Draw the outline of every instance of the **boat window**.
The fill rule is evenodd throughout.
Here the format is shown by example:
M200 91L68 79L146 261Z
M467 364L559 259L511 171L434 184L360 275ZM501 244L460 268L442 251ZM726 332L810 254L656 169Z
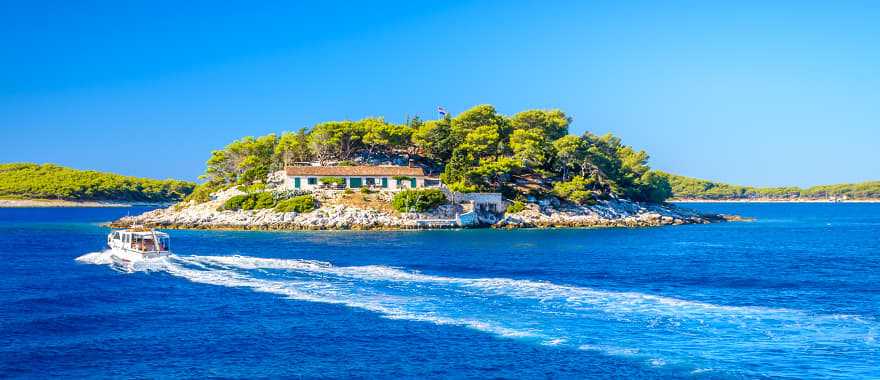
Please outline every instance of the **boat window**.
M162 251L166 251L170 250L170 238L166 237L160 237L159 240L159 250Z

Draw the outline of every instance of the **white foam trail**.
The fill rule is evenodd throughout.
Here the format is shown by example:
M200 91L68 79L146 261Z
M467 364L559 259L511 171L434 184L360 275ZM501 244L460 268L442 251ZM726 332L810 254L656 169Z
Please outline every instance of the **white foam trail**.
M86 254L76 258L75 260L79 262L91 264L102 265L108 265L113 263L111 256L111 251L107 250L106 251L94 252Z
M802 316L802 312L788 309L747 306L732 306L712 304L633 292L616 292L595 290L590 288L560 285L547 282L501 278L480 278L472 279L427 275L385 266L366 266L338 267L326 262L310 260L271 259L241 256L189 256L185 260L191 263L204 263L242 269L275 269L328 274L365 280L455 284L477 289L487 293L512 297L536 299L542 301L559 300L574 305L603 307L610 312L630 313L637 312L641 308L648 307L652 315L662 314L680 316L683 310L698 312L723 312L748 317L763 313L792 313ZM847 317L842 315L833 315L834 318Z
M736 368L744 351L767 355L762 360L777 361L790 360L783 352L800 352L801 356L841 349L852 349L854 342L861 343L854 349L870 358L876 351L875 337L877 324L872 318L847 315L815 315L797 310L748 306L726 306L634 292L615 292L536 281L501 278L461 278L431 275L379 265L340 267L322 261L275 259L240 256L172 256L133 263L134 271L161 271L197 283L248 289L303 301L337 304L373 311L387 318L429 322L434 324L462 326L504 337L527 339L549 346L567 346L614 356L638 358L653 366L676 365L702 358L696 368ZM107 251L82 255L77 261L105 265L112 260ZM864 368L860 374L873 374Z

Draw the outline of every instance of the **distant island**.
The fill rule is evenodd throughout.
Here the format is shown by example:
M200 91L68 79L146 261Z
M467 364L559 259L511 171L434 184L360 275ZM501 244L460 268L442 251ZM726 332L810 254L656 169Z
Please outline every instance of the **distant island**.
M293 132L241 138L210 154L201 185L176 206L117 221L115 225L140 224L170 228L321 229L441 228L466 226L521 227L582 226L646 226L711 222L725 219L716 215L702 215L664 202L673 194L667 176L648 167L648 154L623 144L619 138L609 134L598 136L588 132L581 135L569 134L570 117L560 110L527 110L508 116L498 113L492 105L479 105L454 116L446 114L435 120L408 119L404 124L390 123L379 117L325 122Z
M52 164L20 163L0 164L0 207L41 207L64 206L123 206L133 204L152 204L178 202L193 191L195 183L176 180L154 180L88 170L78 170Z
M665 177L671 186L672 192L672 200L677 201L756 201L779 202L824 202L859 201L880 201L880 181L872 181L849 184L819 185L807 188L791 187L754 187L733 185L660 172Z

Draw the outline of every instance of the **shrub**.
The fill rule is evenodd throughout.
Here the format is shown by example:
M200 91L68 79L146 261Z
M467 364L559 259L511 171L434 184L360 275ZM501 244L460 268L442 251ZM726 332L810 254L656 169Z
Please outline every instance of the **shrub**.
M313 195L301 195L279 202L274 209L277 212L291 212L306 213L315 210L317 207L317 201Z
M343 193L346 194L352 194L355 192L351 189L349 188L345 188L347 189L344 189Z
M278 202L298 196L307 195L312 194L312 191L299 189L291 189L289 190L276 191L272 193L274 198L276 202Z
M398 212L424 212L440 205L448 203L444 193L437 189L423 189L421 190L406 190L396 193L392 200L392 205Z
M372 192L369 188L365 187L361 187L359 191L363 194L371 194Z
M511 203L511 205L507 207L506 212L507 213L517 213L522 211L526 208L524 202L517 200L516 200Z
M241 209L244 202L248 197L248 195L238 195L230 198L225 201L223 205L218 210L237 210Z
M265 191L266 187L266 185L262 183L254 183L256 184L246 185L240 185L238 186L238 190L239 190L246 193L254 193L258 192Z
M271 192L260 192L258 193L254 193L234 196L228 199L219 209L222 210L249 210L271 208L275 206L276 202Z
M211 200L210 195L216 191L221 190L221 185L208 182L197 186L187 197L183 199L183 203L191 200L197 203L202 203L207 202Z
M553 193L557 196L575 204L586 205L591 205L596 203L592 192L586 189L591 185L590 181L580 176L575 176L570 181L564 182L558 182L554 184Z
M460 182L455 182L451 183L447 186L451 191L463 193L468 193L477 192L478 188L474 185L467 184L463 181L458 181Z
M345 185L345 179L341 177L323 177L319 179L319 182L326 185L330 185L343 186Z

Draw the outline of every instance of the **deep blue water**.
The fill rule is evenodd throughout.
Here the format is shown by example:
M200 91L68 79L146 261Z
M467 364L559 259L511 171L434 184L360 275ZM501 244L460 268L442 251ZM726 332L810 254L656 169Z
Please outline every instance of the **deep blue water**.
M98 263L102 251L107 230L98 224L139 209L0 209L0 377L217 377L550 378L593 377L624 378L880 378L880 345L880 204L701 204L688 207L757 217L756 222L636 229L485 230L406 232L235 232L171 231L175 256L128 273Z

